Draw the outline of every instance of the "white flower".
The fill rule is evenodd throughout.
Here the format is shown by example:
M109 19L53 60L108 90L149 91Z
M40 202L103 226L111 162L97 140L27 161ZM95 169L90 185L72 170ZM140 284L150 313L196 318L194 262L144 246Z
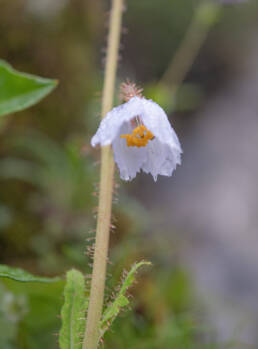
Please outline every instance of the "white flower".
M157 104L151 100L135 96L126 103L112 109L101 122L99 127L96 133L91 140L91 144L94 148L98 144L105 146L112 144L115 161L120 171L120 177L124 180L132 180L140 170L151 174L156 182L158 175L171 176L177 164L181 164L181 156L182 150L177 135L171 126L163 109Z

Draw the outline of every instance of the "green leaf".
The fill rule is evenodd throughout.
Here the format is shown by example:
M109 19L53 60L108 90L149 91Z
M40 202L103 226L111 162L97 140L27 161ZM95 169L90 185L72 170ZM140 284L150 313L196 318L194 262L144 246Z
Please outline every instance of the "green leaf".
M151 265L151 263L146 261L142 261L134 264L131 269L126 275L123 281L119 291L113 302L107 307L103 314L103 316L100 325L100 334L102 338L104 334L111 325L119 313L121 309L129 304L129 301L127 297L126 298L126 293L128 289L133 283L135 279L135 275L139 268L144 265Z
M87 309L88 304L88 300L85 294L85 282L84 277L82 273L73 269L67 272L67 279L65 287L64 292L65 301L61 311L62 329L61 327L59 338L59 344L61 349L81 349L82 345L83 333L85 325L85 313Z
M60 278L56 277L54 278L42 277L33 275L23 269L10 267L6 265L0 265L0 277L4 278L8 278L14 280L22 282L31 282L50 283L60 281Z
M57 80L48 79L24 73L19 72L12 68L9 64L2 60L0 60L0 116L19 111L29 107L33 105L39 101L48 94L55 88L57 84Z
M0 323L3 306L6 310L6 324L9 329L14 321L17 325L16 332L12 334L11 341L13 345L11 348L2 343L2 338L6 332L2 333L6 329L0 327L1 338L0 339L0 349L36 349L57 348L57 338L55 334L59 331L61 321L59 317L60 311L63 301L62 297L65 283L63 278L60 282L48 283L44 283L34 282L30 284L7 279L1 279L0 286ZM7 296L1 295L1 285L4 287ZM9 297L11 293L13 296Z

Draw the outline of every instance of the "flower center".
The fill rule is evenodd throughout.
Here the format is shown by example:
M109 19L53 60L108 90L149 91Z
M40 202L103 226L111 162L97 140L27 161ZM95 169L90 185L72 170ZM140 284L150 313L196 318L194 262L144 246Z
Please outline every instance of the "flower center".
M120 135L121 138L126 138L128 148L130 146L132 146L143 147L147 145L149 140L151 140L155 137L154 136L151 131L148 130L144 125L140 125L133 129L132 134Z

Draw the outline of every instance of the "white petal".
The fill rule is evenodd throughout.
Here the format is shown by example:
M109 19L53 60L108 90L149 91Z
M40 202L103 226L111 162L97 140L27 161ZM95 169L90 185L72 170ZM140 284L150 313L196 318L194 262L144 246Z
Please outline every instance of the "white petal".
M105 146L111 144L117 135L119 130L123 123L128 121L135 117L135 116L139 115L143 113L143 107L142 98L137 97L133 97L126 103L114 108L109 112L107 114L101 122L99 127L96 133L91 140L91 144L94 148L98 144Z
M161 143L158 138L153 139L155 140L150 141L146 147L147 155L142 168L144 172L152 174L155 181L157 180L157 175L171 176L177 165L180 164L180 156L181 152L167 144Z
M171 176L176 167L177 164L180 164L180 151L176 148L172 147L167 144L161 143L158 138L154 138L153 140L148 142L147 146L143 147L128 147L125 139L120 138L119 134L128 134L131 130L131 126L129 122L123 125L120 129L118 135L115 139L112 144L115 162L116 162L120 172L121 179L126 180L132 180L141 170L152 175L156 182L158 175Z
M132 180L141 169L145 160L147 156L147 147L128 147L125 139L120 138L120 134L127 134L131 133L132 128L129 122L123 124L119 131L118 135L113 142L112 145L114 153L114 158L117 165L119 169L121 179L126 180Z
M156 103L151 100L147 100L142 97L143 111L140 115L142 120L144 124L155 136L162 143L168 144L171 148L175 149L179 152L182 153L181 147L177 136L175 132L171 126L166 114L162 108Z

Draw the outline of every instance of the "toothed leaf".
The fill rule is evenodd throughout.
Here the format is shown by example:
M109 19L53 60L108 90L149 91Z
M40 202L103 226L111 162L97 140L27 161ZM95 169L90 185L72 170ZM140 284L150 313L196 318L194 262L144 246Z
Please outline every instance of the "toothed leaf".
M113 302L107 307L103 314L103 315L100 326L100 336L102 337L107 330L115 319L119 313L121 309L129 304L129 301L126 295L126 293L128 289L133 283L135 279L135 275L137 271L141 266L145 265L149 265L152 263L144 261L141 261L141 262L134 264L123 281L123 282L119 291Z
M0 60L0 116L8 114L28 108L36 103L52 91L57 85L57 81L55 80L43 78L33 75L19 72L11 67L9 64L2 60Z
M0 278L7 278L18 281L23 282L33 282L48 283L52 283L58 281L60 281L60 278L56 277L52 278L36 276L24 270L19 268L15 268L5 265L0 265Z
M88 304L88 300L85 293L85 282L84 277L82 273L73 269L67 272L67 276L66 283L64 291L64 304L62 308L61 313L62 326L60 331L59 340L59 344L61 349L81 349L82 347L83 333L85 325L85 314Z

